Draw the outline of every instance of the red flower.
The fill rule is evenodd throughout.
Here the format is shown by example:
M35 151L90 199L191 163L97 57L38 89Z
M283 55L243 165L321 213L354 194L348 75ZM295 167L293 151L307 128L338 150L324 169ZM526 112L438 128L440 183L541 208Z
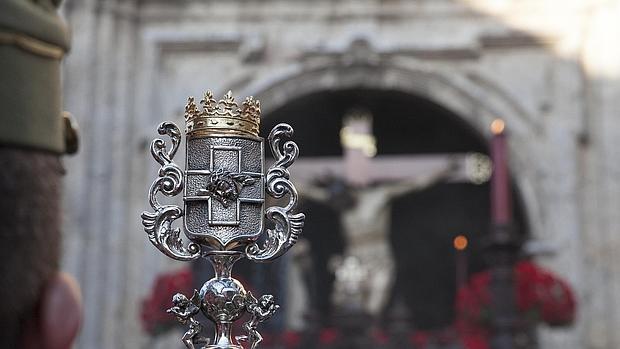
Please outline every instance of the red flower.
M387 345L389 341L389 337L386 332L380 329L373 329L372 334L373 342L379 345Z
M298 348L301 343L301 336L299 332L289 330L284 332L282 336L282 342L285 348Z
M569 325L574 321L576 310L576 303L573 293L568 284L552 273L527 261L523 261L516 265L518 285L517 302L520 312L535 312L539 318L547 324L553 326Z
M319 342L323 345L331 344L335 343L339 336L339 334L337 330L333 328L325 328L323 329L322 329L319 335Z
M192 274L188 267L174 272L159 275L154 282L153 291L147 298L142 301L141 308L141 320L143 328L148 334L155 335L161 333L171 328L177 323L175 318L165 312L172 305L171 300L173 295L178 292L190 296L193 292L193 279Z
M529 261L521 261L514 266L516 306L522 318L532 321L542 321L551 326L563 326L571 324L575 319L576 305L575 298L571 289L568 284L552 273ZM471 277L468 283L458 290L456 300L456 328L466 349L484 349L488 347L488 341L490 326L490 305L491 297L489 287L491 276L488 270L476 274Z
M468 333L461 337L462 343L465 349L489 349L488 339L488 335L485 333Z
M457 314L459 314L460 319L468 323L474 323L482 325L487 324L489 316L490 293L489 289L490 279L490 273L486 271L473 275L466 286L461 288L457 294L456 301Z
M410 339L412 343L415 348L426 348L428 345L430 337L429 333L425 331L418 331L414 332Z

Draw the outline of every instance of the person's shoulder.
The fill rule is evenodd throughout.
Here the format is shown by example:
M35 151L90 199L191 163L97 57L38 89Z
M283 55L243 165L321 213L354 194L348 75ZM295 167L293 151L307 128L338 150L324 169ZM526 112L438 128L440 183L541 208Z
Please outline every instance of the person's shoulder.
M37 1L25 0L2 0L0 3L0 34L4 37L11 35L18 35L28 37L50 45L57 46L65 52L69 50L70 42L70 37L68 28L59 15L57 9L61 0L41 0Z

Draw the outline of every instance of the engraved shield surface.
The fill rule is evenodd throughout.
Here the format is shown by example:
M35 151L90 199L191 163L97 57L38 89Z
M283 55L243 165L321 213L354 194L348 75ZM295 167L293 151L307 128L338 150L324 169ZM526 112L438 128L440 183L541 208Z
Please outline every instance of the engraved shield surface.
M264 191L263 138L252 138L236 136L221 136L213 137L204 137L188 139L186 150L185 193L184 191L186 235L193 241L205 241L210 243L217 249L230 249L245 241L255 241L262 232L264 211Z

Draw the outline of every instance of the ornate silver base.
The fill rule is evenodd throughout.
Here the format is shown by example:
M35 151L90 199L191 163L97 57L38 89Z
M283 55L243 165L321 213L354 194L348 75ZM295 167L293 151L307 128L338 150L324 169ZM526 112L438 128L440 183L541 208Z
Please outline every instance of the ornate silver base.
M250 292L246 292L242 284L231 276L232 268L235 262L244 257L244 253L237 251L212 251L205 255L214 268L215 276L211 279L204 283L200 291L195 291L191 300L181 294L175 295L173 299L174 306L167 312L175 314L181 323L190 325L182 340L188 349L195 349L195 344L202 343L208 343L201 349L244 349L238 342L247 342L251 349L255 349L263 338L257 330L258 324L270 318L279 307L271 295L263 295L257 300ZM203 327L194 317L201 311L205 316L215 323L215 335L213 341L200 336ZM232 328L233 323L241 318L246 312L250 314L250 318L243 327L247 334L235 337L236 345L233 341Z

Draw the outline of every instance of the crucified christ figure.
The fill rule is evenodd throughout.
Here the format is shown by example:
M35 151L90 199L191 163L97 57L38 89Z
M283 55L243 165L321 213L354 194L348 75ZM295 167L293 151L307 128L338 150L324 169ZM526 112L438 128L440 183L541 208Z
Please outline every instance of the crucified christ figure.
M319 202L323 202L335 207L340 213L340 220L345 239L344 259L352 257L358 260L360 267L365 269L365 280L359 280L368 286L368 295L365 301L366 311L371 314L376 315L383 309L387 302L394 279L394 263L389 241L389 237L392 202L397 197L425 189L450 176L456 168L456 163L448 163L446 166L424 176L397 182L363 186L349 185L344 181L334 178L324 185L317 184L310 184L298 185L302 196ZM338 282L346 282L337 277L335 286L336 294L340 288L347 287Z
M337 209L340 213L341 226L345 239L344 260L356 259L356 264L365 271L361 273L349 273L344 269L336 275L334 290L334 301L336 306L350 307L350 304L337 304L351 302L352 297L340 294L343 289L351 289L351 281L349 276L359 275L360 292L366 292L363 302L363 310L372 315L378 315L386 305L394 279L394 262L389 240L392 201L397 197L425 189L441 181L456 178L464 163L460 158L447 156L420 171L416 169L416 176L397 179L393 173L387 173L381 177L381 167L375 167L375 175L369 174L371 159L374 154L374 139L371 134L369 117L346 118L341 137L345 153L345 179L332 176L326 180L297 182L297 187L302 197L325 203Z

